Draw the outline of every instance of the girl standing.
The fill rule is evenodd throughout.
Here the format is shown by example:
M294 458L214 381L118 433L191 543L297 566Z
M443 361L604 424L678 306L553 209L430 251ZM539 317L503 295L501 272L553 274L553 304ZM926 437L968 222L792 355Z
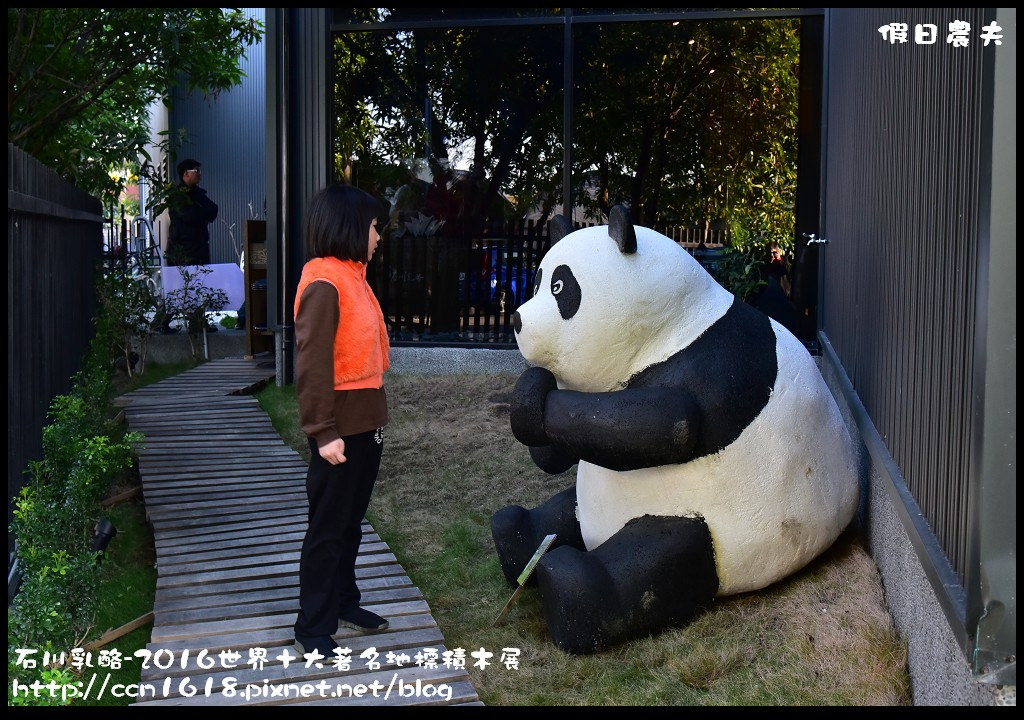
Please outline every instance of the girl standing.
M304 654L315 650L329 658L338 646L332 637L340 625L363 631L386 630L389 621L359 606L361 594L356 585L354 565L362 535L361 525L379 469L383 442L383 428L388 419L383 375L389 366L389 343L381 309L366 279L367 265L381 239L376 226L384 208L373 197L352 185L337 185L323 189L312 198L306 212L304 233L307 258L297 289L295 305L296 388L301 426L309 441L312 455L306 482L310 517L302 548L300 566L300 607L294 628L297 649Z

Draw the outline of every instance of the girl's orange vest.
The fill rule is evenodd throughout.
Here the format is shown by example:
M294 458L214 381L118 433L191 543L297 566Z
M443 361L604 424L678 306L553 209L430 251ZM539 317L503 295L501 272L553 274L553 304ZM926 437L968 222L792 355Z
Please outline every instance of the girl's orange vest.
M304 267L297 289L294 314L298 315L302 293L311 282L327 281L337 290L339 301L339 321L334 342L334 389L341 390L380 388L383 384L383 374L389 367L389 342L382 312L376 298L366 281L366 263L327 257L311 259Z

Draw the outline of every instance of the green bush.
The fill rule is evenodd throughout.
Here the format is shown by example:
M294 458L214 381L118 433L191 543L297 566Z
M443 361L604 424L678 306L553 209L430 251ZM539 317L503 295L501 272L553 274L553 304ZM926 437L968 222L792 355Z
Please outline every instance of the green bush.
M754 297L760 289L766 285L766 280L762 271L765 261L761 258L757 249L747 250L739 250L734 247L725 247L722 256L716 260L716 266L712 272L716 281L743 301L747 301Z
M153 284L147 281L149 275L139 275L140 267L134 275L127 266L117 265L101 273L97 285L100 301L105 309L105 319L110 325L111 361L120 365L123 358L123 366L129 377L144 372L147 342L154 330L154 323L163 322L161 300Z
M43 429L42 458L29 464L27 481L13 501L14 511L10 529L16 539L18 568L23 582L8 613L9 677L17 677L21 683L57 681L65 676L62 668L48 667L42 662L43 653L67 652L85 635L94 613L97 551L92 550L93 529L100 516L100 502L109 491L112 483L132 462L132 449L143 437L137 433L124 433L111 423L111 346L115 326L105 306L97 319L95 335L80 372L75 376L72 392L54 397L49 410L49 424ZM9 704L64 704L43 691L40 697L15 695L9 685ZM37 668L14 667L17 648L36 649Z
M223 290L209 288L204 281L205 276L213 271L207 266L195 266L181 265L175 268L182 276L182 286L166 294L165 311L169 319L178 319L186 329L189 336L193 359L200 360L200 351L199 338L207 324L206 312L210 310L221 310L226 304L229 298Z

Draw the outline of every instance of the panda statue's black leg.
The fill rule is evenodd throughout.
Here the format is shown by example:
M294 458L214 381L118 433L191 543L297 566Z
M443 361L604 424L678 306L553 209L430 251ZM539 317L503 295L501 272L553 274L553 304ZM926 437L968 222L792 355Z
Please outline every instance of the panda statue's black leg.
M564 545L585 549L576 515L576 489L574 485L566 490L555 495L539 507L529 510L519 506L507 506L493 514L491 524L493 537L503 573L509 584L515 586L518 577L546 535L554 533L557 538L552 548ZM532 576L528 584L535 585L537 580Z
M710 604L719 589L711 537L706 524L699 518L645 516L631 521L603 544L588 553L569 547L561 547L544 555L536 570L548 629L556 645L565 652L580 654L595 652L627 640L648 635L662 628L684 625Z

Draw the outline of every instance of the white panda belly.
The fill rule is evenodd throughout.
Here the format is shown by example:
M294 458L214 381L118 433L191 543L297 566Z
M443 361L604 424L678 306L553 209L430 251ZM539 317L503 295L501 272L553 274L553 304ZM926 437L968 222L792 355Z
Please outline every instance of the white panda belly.
M681 464L618 472L580 461L577 476L578 513L584 541L589 550L597 547L632 519L645 515L702 517L710 529L719 577L719 596L759 589L799 569L830 545L851 520L856 510L858 489L855 457L847 428L812 359L793 336L779 331L779 372L771 398L759 416L730 445L717 454Z

